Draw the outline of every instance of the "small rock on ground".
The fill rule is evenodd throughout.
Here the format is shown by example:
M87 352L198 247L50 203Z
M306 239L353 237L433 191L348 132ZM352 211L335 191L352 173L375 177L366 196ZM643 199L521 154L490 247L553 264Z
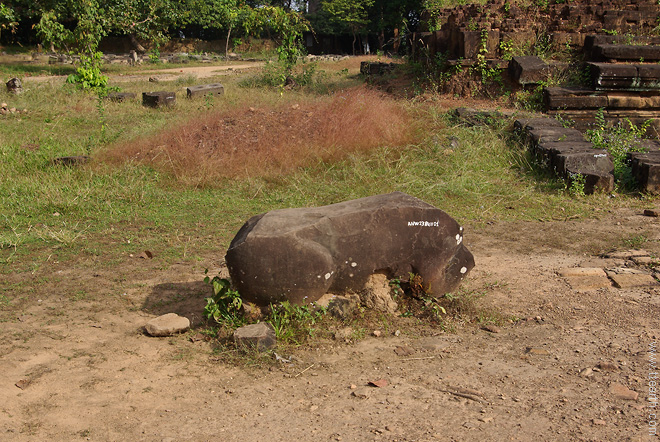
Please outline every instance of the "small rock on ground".
M627 387L621 384L617 383L611 383L609 390L613 395L619 399L637 401L639 394L636 392L627 388Z
M255 349L259 351L265 351L275 346L276 342L276 337L274 329L270 324L262 322L241 327L235 330L233 337L235 344L239 347L245 349Z
M188 318L180 316L174 313L169 313L153 319L145 325L145 329L148 334L155 337L159 337L168 336L188 330L190 327L190 322Z

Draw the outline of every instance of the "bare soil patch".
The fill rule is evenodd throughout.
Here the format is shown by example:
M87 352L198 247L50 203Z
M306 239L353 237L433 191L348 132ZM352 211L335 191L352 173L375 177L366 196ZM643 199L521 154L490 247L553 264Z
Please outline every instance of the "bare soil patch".
M510 321L487 332L475 324L455 322L453 332L414 323L412 318L384 318L372 326L382 332L380 337L368 336L356 342L321 340L315 348L295 349L293 362L254 367L221 363L214 340L199 339L201 314L208 289L202 282L204 268L219 269L222 250L200 262L184 262L164 267L159 261L128 257L109 268L100 257L83 257L71 264L50 263L35 276L30 272L8 275L11 286L38 277L46 281L20 305L3 306L0 348L0 397L0 432L2 440L115 440L332 441L537 440L541 441L648 440L648 345L660 337L660 290L656 287L576 291L556 273L559 268L576 266L603 252L627 247L623 240L635 236L644 238L643 249L660 256L659 221L624 208L594 219L551 222L504 222L467 229L465 240L477 261L466 288L485 293L478 306L485 311L495 310ZM171 311L191 318L194 329L187 334L168 338L150 338L141 329L151 317ZM636 400L621 399L616 393L623 387L639 394Z

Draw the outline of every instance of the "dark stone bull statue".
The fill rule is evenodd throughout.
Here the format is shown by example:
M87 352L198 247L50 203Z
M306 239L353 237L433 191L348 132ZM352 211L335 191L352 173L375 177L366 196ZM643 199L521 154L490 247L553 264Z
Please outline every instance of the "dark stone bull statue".
M314 208L281 209L254 216L245 223L231 243L226 255L226 260L232 281L244 300L263 305L284 300L299 304L314 302L327 293L342 293L361 290L371 274L382 273L407 280L410 273L420 275L428 292L436 296L453 291L474 266L474 259L463 243L463 228L446 213L412 196L399 192L395 192Z

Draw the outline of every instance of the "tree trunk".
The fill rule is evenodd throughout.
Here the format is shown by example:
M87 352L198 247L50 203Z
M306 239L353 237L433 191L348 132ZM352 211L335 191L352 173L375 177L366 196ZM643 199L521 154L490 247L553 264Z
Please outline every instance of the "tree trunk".
M146 49L137 41L135 34L131 33L129 35L130 42L132 46L137 52L142 54L146 53Z
M393 49L395 54L397 54L399 50L400 44L399 30L400 29L396 28L394 30L394 45Z
M232 26L230 24L226 40L225 52L225 56L226 58L228 54L228 50L230 35L232 30Z

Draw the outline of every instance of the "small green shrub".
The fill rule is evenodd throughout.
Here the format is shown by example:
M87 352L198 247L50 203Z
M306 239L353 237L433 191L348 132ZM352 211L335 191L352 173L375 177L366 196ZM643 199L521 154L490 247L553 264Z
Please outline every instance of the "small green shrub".
M242 314L242 300L238 291L231 289L231 284L229 280L216 276L210 279L207 275L204 280L206 284L211 284L213 288L213 297L206 298L207 304L204 310L204 315L208 320L213 319L215 322L236 327L243 325L245 321Z
M578 173L570 175L570 180L569 193L574 196L579 197L585 197L585 189L586 179L585 175Z
M299 344L303 342L306 338L314 336L317 330L314 326L321 320L326 312L326 309L315 305L301 305L293 304L287 301L284 301L278 304L270 304L270 313L266 321L273 326L277 339L284 342Z
M477 55L477 63L472 68L472 72L476 74L481 78L481 82L485 85L494 82L502 86L502 80L499 69L488 67L487 57L488 51L487 47L488 31L482 28L481 33L481 40L479 52Z
M72 74L67 77L67 83L76 85L84 90L89 90L99 92L107 92L108 86L108 77L102 74L101 69L102 58L103 54L100 52L95 52L90 55L80 55L80 66L76 69L76 73Z
M595 148L607 150L614 164L614 174L617 184L626 188L631 188L635 185L631 167L628 163L627 157L629 152L643 152L645 150L641 142L650 124L649 120L638 126L634 124L628 119L615 125L607 125L605 119L603 109L600 109L596 115L596 123L594 128L586 131L587 138L593 143Z
M260 74L246 79L239 84L244 87L261 87L268 86L283 89L288 86L310 86L322 81L327 77L323 71L317 71L317 63L302 63L298 69L293 69L289 66L279 61L274 62L268 61Z
M160 64L161 62L160 57L160 53L159 49L155 48L149 53L149 62L153 64Z

